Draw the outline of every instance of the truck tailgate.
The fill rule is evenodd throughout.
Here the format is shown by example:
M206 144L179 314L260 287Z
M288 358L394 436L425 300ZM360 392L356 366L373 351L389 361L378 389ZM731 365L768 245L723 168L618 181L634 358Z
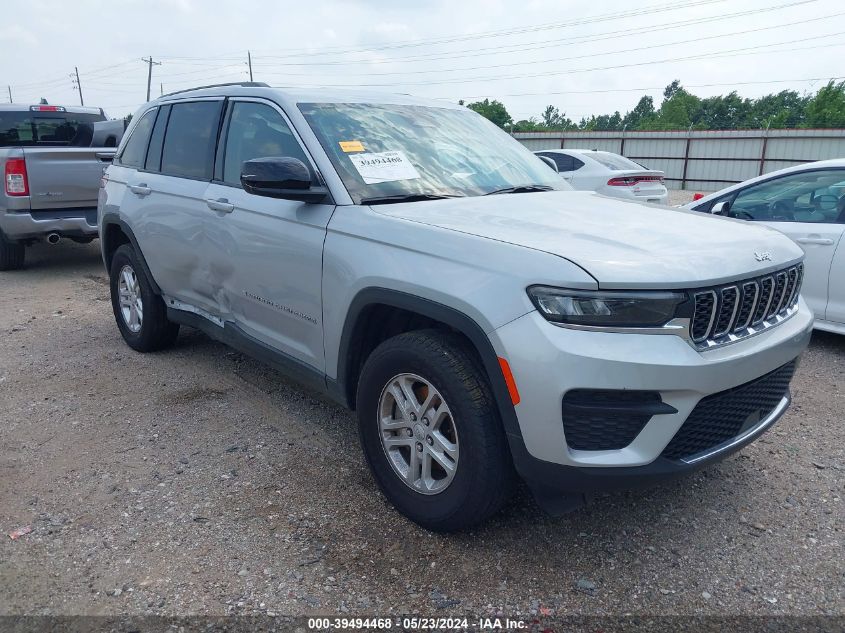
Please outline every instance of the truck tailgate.
M26 164L30 193L31 210L42 210L87 207L96 207L100 180L104 169L110 164L115 152L114 148L38 147L23 147Z

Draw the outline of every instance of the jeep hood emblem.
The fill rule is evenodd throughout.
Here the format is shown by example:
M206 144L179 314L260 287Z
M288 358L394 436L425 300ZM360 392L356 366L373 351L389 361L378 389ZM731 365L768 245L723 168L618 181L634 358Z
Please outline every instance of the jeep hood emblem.
M772 260L770 252L759 252L755 251L754 254L755 257L758 262L768 261Z

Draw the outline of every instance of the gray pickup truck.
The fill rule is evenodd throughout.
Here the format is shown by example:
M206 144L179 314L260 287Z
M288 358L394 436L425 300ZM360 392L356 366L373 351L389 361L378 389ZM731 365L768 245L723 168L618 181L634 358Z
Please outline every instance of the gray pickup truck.
M97 237L96 212L98 187L105 167L110 164L124 128L123 120L109 121L101 108L6 104L0 106L0 166L4 174L4 185L0 200L0 270L18 269L23 266L26 246L42 239L55 245L64 237L80 242L88 242Z

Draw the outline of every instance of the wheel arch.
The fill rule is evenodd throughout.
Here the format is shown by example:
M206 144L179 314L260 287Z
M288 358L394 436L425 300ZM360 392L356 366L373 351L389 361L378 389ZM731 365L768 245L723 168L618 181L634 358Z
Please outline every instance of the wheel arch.
M141 263L143 270L151 284L153 290L157 295L161 295L161 290L154 278L149 268L142 251L132 230L127 223L114 214L107 214L102 218L100 234L102 256L107 272L110 270L112 259L117 248L124 244L130 244L135 251Z
M448 305L401 291L383 288L372 287L363 289L356 294L349 306L341 335L335 385L328 385L335 398L355 410L355 395L362 365L371 349L367 349L367 329L378 310L395 310L419 319L424 327L433 324L443 326L462 335L473 349L487 378L505 430L510 440L514 435L522 439L515 410L497 355L489 338L479 324L468 315Z

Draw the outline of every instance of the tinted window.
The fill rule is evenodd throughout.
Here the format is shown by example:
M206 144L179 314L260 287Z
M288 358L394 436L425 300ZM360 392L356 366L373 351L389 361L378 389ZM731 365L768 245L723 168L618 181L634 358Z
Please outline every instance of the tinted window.
M147 144L150 136L156 116L156 109L152 109L143 115L134 128L128 140L121 153L119 160L119 164L131 167L139 168L143 166L147 148Z
M166 131L162 155L161 170L164 174L201 179L211 179L213 156L218 127L221 102L215 101L196 102L173 104Z
M570 155L553 152L540 154L543 156L550 158L556 165L559 172L567 172L573 170L573 159Z
M841 221L843 209L845 209L845 170L816 170L783 176L749 187L739 192L730 207L728 216L743 219L783 222L835 223Z
M223 182L239 185L242 162L255 158L266 157L291 157L299 159L308 165L307 157L282 116L273 108L265 104L249 102L236 102L233 106L226 141L223 165Z
M575 157L572 157L573 165L573 171L579 169L584 166L584 162Z
M89 147L93 138L93 123L107 120L103 115L90 113L78 114L66 112L0 111L0 147L17 146L64 146Z
M170 106L162 106L160 110L150 137L150 141L146 156L145 169L149 171L159 171L161 166L162 149L165 131L167 124L170 111Z

